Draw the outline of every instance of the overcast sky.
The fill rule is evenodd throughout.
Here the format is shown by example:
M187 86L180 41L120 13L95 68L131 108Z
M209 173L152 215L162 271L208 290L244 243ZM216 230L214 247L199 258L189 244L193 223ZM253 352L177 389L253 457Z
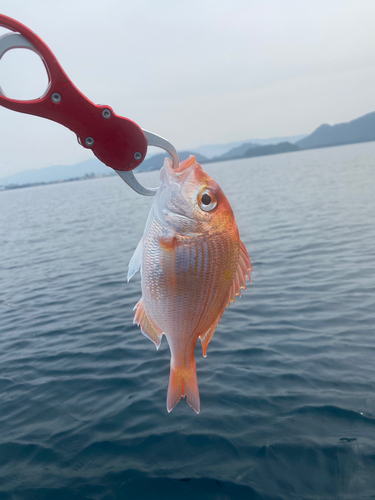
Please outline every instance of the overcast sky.
M116 113L134 120L143 128L164 136L179 149L207 144L310 133L322 123L344 122L375 110L375 0L186 0L1 0L0 12L25 24L47 43L74 84L93 102L110 105ZM73 164L91 157L92 153L79 146L73 133L53 122L0 108L0 177L27 169L59 164ZM16 98L34 98L43 93L47 81L43 67L36 55L27 50L11 50L0 60L0 85L8 96Z

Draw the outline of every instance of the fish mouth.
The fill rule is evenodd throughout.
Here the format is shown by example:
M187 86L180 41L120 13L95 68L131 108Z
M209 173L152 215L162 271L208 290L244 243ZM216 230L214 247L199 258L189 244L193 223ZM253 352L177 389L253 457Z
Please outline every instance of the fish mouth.
M197 168L200 168L196 161L194 156L192 156L181 163L177 169L173 169L171 160L167 157L164 161L164 164L160 172L160 178L161 182L160 187L154 199L154 212L158 219L169 226L175 231L185 234L187 229L192 230L195 228L197 222L194 217L190 217L193 215L189 200L186 199L185 186L190 183L189 178L194 175Z
M194 155L191 155L189 158L181 162L178 168L174 169L173 168L171 160L169 158L165 158L163 167L160 174L161 184L170 186L174 184L182 185L189 175L198 165Z
M177 169L173 169L176 174L180 174L183 172L196 164L197 164L196 159L194 155L189 155L191 156L187 159L181 162L178 168Z

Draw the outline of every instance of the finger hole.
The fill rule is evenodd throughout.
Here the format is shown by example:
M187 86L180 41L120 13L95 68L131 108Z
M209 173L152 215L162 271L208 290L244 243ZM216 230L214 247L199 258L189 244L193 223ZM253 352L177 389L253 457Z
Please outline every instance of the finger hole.
M6 97L16 100L32 100L42 97L48 89L49 85L48 76L44 65L40 57L36 53L31 50L19 48L15 48L7 51L0 60L0 86Z

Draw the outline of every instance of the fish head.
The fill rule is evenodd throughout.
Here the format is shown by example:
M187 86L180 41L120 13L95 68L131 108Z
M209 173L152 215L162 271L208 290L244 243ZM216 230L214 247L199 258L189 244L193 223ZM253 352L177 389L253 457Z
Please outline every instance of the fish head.
M166 158L160 174L160 187L154 199L154 213L165 227L183 234L187 234L207 232L223 232L227 226L232 226L234 222L234 216L230 205L224 193L216 181L209 176L196 161L194 155L181 163L177 169L173 169L171 161Z

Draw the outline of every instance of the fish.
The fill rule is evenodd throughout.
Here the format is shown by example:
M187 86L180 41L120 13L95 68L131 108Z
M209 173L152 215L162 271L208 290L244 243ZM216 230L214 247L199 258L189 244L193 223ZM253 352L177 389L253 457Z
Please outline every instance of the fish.
M209 176L196 161L193 155L173 170L171 160L167 157L160 172L160 186L154 198L143 235L129 264L128 271L128 282L137 271L141 270L141 282L142 296L135 306L134 324L138 324L143 334L159 348L164 334L170 347L170 375L167 396L167 412L171 411L184 396L196 413L200 413L200 399L194 354L196 343L200 338L204 358L207 354L207 348L226 308L241 295L241 289L246 289L246 278L251 279L252 268L249 256L241 239L232 209L224 193L216 181Z

